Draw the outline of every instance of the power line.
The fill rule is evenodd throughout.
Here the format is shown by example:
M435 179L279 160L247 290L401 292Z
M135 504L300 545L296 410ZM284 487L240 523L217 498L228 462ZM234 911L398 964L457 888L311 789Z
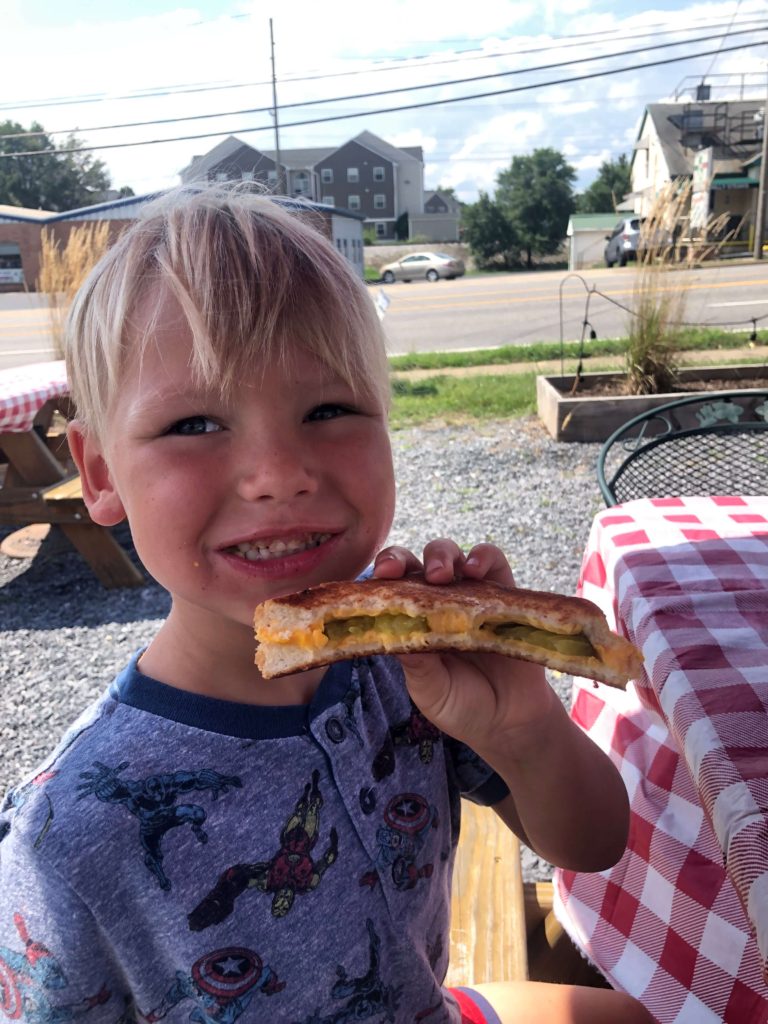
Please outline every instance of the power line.
M154 99L168 96L220 91L271 85L271 80L253 82L211 84L190 83L160 88L152 88L133 93L114 96L102 93L71 97L41 98L0 105L0 111L19 110L42 107L80 105L108 101ZM583 39L609 35L608 31L563 37L551 37L555 40L568 40L537 48L527 48L440 60L430 61L420 58L420 62L411 65L395 64L390 67L365 67L348 71L279 78L279 84L293 84L316 80L393 71L414 70L443 64L530 54L566 49L584 45ZM652 33L653 26L648 26L639 36L677 34L696 30L696 25ZM612 35L604 40L595 38L596 44L600 42L616 42L638 38L638 32L627 35ZM743 31L754 30L757 20L757 31L763 23L754 17L739 20L738 25L749 26ZM709 29L718 29L725 26L725 21L700 26ZM148 121L143 124L168 123L167 121ZM49 134L67 134L63 129ZM726 26L732 27L734 18ZM662 26L667 23L657 23Z
M529 74L598 61L622 58L630 55L718 39L723 39L756 31L752 28L726 32L723 36L715 35L700 36L684 40L632 48L609 55L601 54L548 64L450 80L328 98L281 104L280 110L308 107L319 105L340 103L389 95L462 84L478 81ZM85 134L94 132L173 123L270 112L274 107L263 107L151 120L63 130L26 132L7 134L0 136L3 140L60 135ZM766 30L768 23L762 23L761 30Z
M748 43L741 43L731 46L631 65L625 65L620 68L591 72L584 75L562 78L459 97L451 97L392 107L333 115L319 118L283 123L282 128L297 127L362 117L372 117L384 114L444 105L471 100L488 98L559 85L579 82L607 76L692 60L715 53L724 53L747 49L757 44L753 40ZM89 146L8 153L0 153L0 159L35 156L76 154L111 149L133 148L140 146L223 137L234 133L230 132L203 133L167 138ZM239 134L250 134L271 129L273 125L265 125L252 128L233 129Z

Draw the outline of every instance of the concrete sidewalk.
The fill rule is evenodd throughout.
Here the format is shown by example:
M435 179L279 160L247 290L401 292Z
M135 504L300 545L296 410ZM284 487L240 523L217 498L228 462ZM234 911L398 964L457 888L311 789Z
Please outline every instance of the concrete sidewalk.
M428 369L417 369L405 371L392 371L392 378L416 380L440 376L472 376L532 373L539 375L558 375L561 369L561 359L549 360ZM759 365L768 363L768 349L758 344L751 348L723 349L684 352L680 354L679 365L699 367L745 363ZM584 372L607 369L623 369L625 356L591 356L586 354L583 367ZM575 372L577 359L569 356L562 361L566 374Z

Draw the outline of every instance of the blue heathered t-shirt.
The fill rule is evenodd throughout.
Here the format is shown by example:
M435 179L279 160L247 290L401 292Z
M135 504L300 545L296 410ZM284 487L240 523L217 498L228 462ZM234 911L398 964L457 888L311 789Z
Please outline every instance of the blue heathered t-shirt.
M328 669L310 706L272 707L246 706L187 693L139 674L136 656L103 696L80 717L48 761L29 780L9 793L0 813L0 1010L14 1020L51 1024L82 1017L85 1024L123 1024L132 1021L333 1024L350 1021L458 1022L456 1003L441 987L448 961L451 872L459 827L460 793L480 803L494 804L508 792L503 781L469 749L439 733L412 705L396 658L374 658L342 663Z

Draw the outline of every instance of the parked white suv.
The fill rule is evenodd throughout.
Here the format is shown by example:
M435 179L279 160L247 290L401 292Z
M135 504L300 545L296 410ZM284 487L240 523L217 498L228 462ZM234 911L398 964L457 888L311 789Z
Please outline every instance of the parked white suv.
M618 222L611 235L606 237L606 245L604 255L606 266L610 268L617 263L623 268L629 260L636 260L641 227L641 218L633 217Z

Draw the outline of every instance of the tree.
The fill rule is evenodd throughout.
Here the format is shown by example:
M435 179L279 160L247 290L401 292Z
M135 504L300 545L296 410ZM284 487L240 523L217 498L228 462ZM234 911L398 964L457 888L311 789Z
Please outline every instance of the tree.
M601 165L596 179L576 200L579 213L602 213L615 212L618 204L631 189L631 173L630 164L625 154L621 154L616 160L606 160Z
M395 237L398 241L403 241L408 238L409 230L409 216L407 211L404 211L396 220L394 229Z
M551 148L539 148L530 155L514 157L509 168L499 173L497 179L496 201L515 232L526 255L528 268L533 266L532 254L547 255L557 252L566 236L568 220L575 207L573 187L577 171L565 161L562 154Z
M462 223L463 237L469 246L477 264L482 267L488 267L494 265L509 269L519 263L520 244L512 226L497 203L492 200L487 194L481 191L477 203L463 206Z
M0 123L0 204L60 212L99 202L104 192L110 185L110 177L104 163L88 153L81 152L82 143L72 134L57 148L40 124L33 122L28 130L20 124L9 120ZM34 153L28 156L2 156L14 153ZM26 132L35 133L18 138L12 137Z

